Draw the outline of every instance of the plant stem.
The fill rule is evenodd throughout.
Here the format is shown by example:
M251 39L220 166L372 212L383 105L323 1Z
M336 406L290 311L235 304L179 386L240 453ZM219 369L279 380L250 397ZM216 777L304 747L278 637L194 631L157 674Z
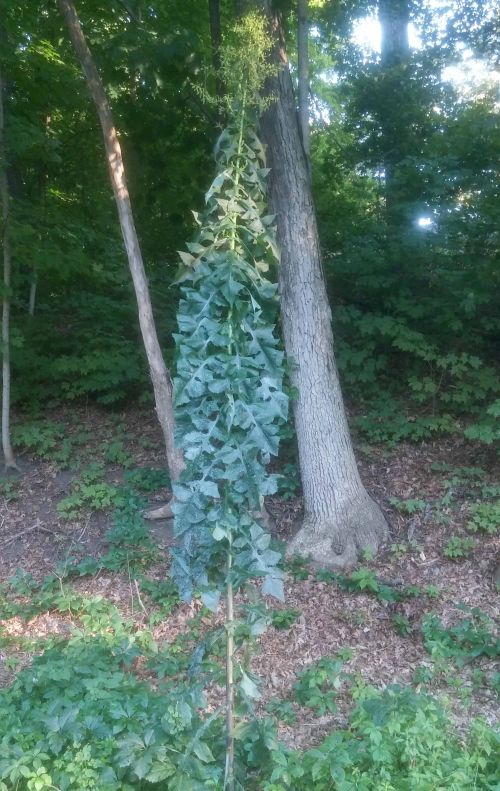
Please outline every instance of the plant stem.
M236 172L234 182L237 194L240 178L240 163L243 145L246 99L246 87L243 91L241 111L240 118L238 144L236 158ZM232 216L233 226L231 231L230 244L230 249L234 251L236 244L237 212L234 212Z
M234 606L233 587L231 578L232 566L232 533L229 529L228 536L227 569L226 606L226 759L224 785L224 791L234 791L235 786L234 769L234 628ZM241 173L240 165L243 146L245 123L246 89L243 89L236 160L236 172L234 182L237 194ZM230 237L230 250L234 251L236 246L237 224L237 212L234 212L232 218L233 224ZM232 346L232 316L233 312L231 307L228 314L229 334L228 354L231 354Z
M226 607L226 759L224 785L224 791L234 791L234 666L234 610L233 587L231 579L232 565L232 539L231 532L229 532L228 539L227 572Z

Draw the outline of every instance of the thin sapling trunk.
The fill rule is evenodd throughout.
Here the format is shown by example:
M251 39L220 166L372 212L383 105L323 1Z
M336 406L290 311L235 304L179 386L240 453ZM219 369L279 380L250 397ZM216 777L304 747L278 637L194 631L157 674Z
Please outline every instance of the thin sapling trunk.
M174 435L173 387L170 375L164 361L156 331L146 275L142 256L133 216L121 149L111 110L103 84L87 44L72 0L58 0L60 9L63 15L91 95L96 107L102 130L111 179L123 238L133 282L139 313L139 321L154 391L156 410L163 434L165 443L168 468L173 481L177 480L184 466L181 452L175 447Z
M9 233L9 193L6 164L4 129L3 79L0 73L0 188L2 219L3 278L2 331L2 444L5 468L17 469L11 442L10 429L10 398L11 378L10 355L10 305L11 271L12 266Z
M216 93L218 100L222 99L224 92L224 85L221 76L221 60L220 51L222 38L221 31L220 6L220 0L208 0L209 18L210 31L212 51L212 60L215 73L215 79Z
M37 283L37 274L33 273L30 285L29 302L29 314L32 318L35 314L36 301Z

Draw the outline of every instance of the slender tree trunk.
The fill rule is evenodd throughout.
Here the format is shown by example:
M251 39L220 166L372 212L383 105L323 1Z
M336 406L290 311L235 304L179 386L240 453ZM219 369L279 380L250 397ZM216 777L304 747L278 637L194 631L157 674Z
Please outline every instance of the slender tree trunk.
M293 367L292 382L298 394L294 402L294 413L304 494L305 516L300 530L290 544L289 551L309 555L318 563L341 567L354 563L362 550L376 552L387 533L387 525L381 510L369 496L360 480L348 428L334 355L331 314L321 262L319 240L307 166L298 126L291 78L282 41L279 19L271 14L274 32L281 45L276 50L282 67L269 89L277 98L262 119L262 135L267 146L270 169L270 208L276 216L278 239L281 247L280 284L282 322L287 355Z
M309 168L310 144L309 103L309 65L308 42L308 0L298 0L298 103L299 121L301 132L302 142L308 166Z
M221 33L220 4L219 0L208 0L209 20L212 51L212 61L215 72L216 94L219 99L224 95L224 86L220 76L221 62L220 54L221 40L222 40Z
M29 302L29 315L34 318L35 312L36 302L37 284L37 280L38 280L36 272L33 272L31 281L30 285Z
M157 336L145 270L133 217L121 150L109 103L100 77L87 44L72 0L58 0L59 5L97 110L103 134L107 158L125 247L136 296L139 314L139 321L154 390L156 410L165 440L167 462L172 480L177 479L183 467L182 456L176 448L174 442L173 388L171 378L164 361Z
M2 415L1 419L2 427L2 444L5 468L17 468L10 438L10 391L11 379L10 356L10 300L11 278L11 254L9 234L9 192L7 176L7 168L4 132L4 105L3 101L4 93L2 76L0 72L0 194L2 217L3 280L4 292L2 310Z

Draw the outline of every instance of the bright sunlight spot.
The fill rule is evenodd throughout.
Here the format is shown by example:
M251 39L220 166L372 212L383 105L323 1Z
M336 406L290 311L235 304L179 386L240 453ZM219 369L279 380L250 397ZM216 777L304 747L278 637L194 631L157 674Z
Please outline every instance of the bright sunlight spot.
M367 55L381 52L381 27L378 19L375 15L371 15L355 20L353 26L352 41ZM411 48L419 48L421 45L421 39L414 25L411 22L408 27L409 43Z

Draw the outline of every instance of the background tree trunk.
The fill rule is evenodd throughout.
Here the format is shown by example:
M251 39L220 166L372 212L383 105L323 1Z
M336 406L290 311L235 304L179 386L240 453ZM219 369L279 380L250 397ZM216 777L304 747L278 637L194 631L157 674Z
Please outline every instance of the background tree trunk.
M409 11L408 0L379 0L379 19L381 27L381 62L384 67L389 67L406 62L410 52L408 31L409 19Z
M182 456L175 446L174 439L173 387L170 375L165 364L157 336L145 270L132 212L121 150L109 103L103 85L84 36L74 5L70 0L59 0L59 5L97 110L103 134L107 158L125 247L136 296L139 314L139 321L154 390L156 410L163 433L166 449L167 463L172 481L177 479L183 467Z
M386 211L388 227L397 229L405 220L405 195L398 183L397 167L408 152L409 125L412 112L408 113L408 78L407 69L410 52L408 33L409 15L408 0L379 0L379 19L381 27L381 65L384 77L387 80L393 94L393 102L385 108L381 119Z
M289 551L309 555L319 563L342 567L354 563L362 549L376 552L387 533L387 525L381 510L369 496L360 480L348 428L334 355L331 314L321 262L319 240L305 156L300 137L291 78L284 49L280 42L276 52L282 66L278 76L271 81L270 90L277 98L262 119L262 136L267 145L270 174L270 208L276 215L278 238L281 247L280 284L282 322L287 356L293 367L292 382L298 394L293 403L304 497L305 513L303 524L289 546ZM282 41L279 19L271 14L272 25L278 41Z
M308 167L309 169L310 143L309 102L309 66L308 43L308 0L298 0L298 103L299 119L302 141Z
M220 77L221 59L220 57L221 37L220 0L208 0L209 21L212 51L212 61L215 72L215 82L217 99L221 99L224 93L224 86ZM219 121L222 122L221 111L219 109Z
M28 311L30 316L34 317L36 304L37 282L38 278L36 272L33 271L30 284L29 299Z
M10 429L10 387L11 379L10 356L10 299L11 277L11 254L9 234L9 192L7 176L7 165L4 128L4 91L2 74L0 72L0 194L2 218L3 281L4 292L2 310L2 444L5 468L17 468L11 442Z

